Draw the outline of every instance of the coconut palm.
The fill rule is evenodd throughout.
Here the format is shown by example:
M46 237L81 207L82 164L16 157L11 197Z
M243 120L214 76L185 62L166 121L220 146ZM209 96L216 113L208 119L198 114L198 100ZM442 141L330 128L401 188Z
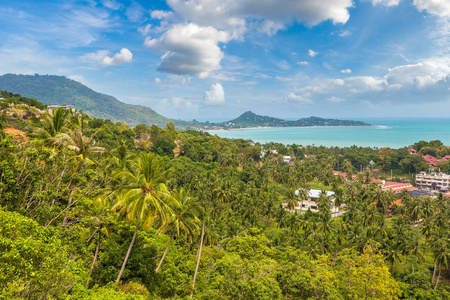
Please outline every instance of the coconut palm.
M70 110L65 110L62 108L58 108L55 110L50 112L48 111L44 116L41 121L35 118L35 122L41 123L41 127L36 129L35 133L30 134L30 137L42 139L47 146L58 146L60 143L58 135L67 131L67 121Z
M166 227L167 231L172 232L169 241L162 257L155 271L157 274L160 269L168 251L171 243L175 235L179 237L182 232L192 243L192 238L198 230L201 223L197 216L200 211L200 207L195 198L190 197L184 189L180 188L172 191L168 197L168 201L170 210L168 213L169 215L166 222L164 220L160 227Z
M298 203L298 200L295 193L295 190L291 188L290 190L289 188L287 195L285 196L286 202L286 208L291 211L294 211L295 207L297 207Z
M115 191L113 195L116 201L113 208L119 215L136 224L135 230L130 245L118 276L116 282L119 282L126 265L129 256L138 232L139 227L147 228L151 227L155 218L158 218L160 226L163 226L167 221L166 211L170 211L165 201L167 193L166 184L168 172L162 170L161 162L156 157L153 153L142 153L130 162L130 170L120 171L113 177L120 182L119 188Z

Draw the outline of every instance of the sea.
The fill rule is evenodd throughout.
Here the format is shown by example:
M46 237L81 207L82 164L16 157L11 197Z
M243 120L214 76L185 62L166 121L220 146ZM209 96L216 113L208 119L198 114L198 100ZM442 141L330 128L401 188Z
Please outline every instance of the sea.
M277 142L285 144L291 144L304 145L349 147L354 145L358 146L379 148L384 147L388 147L398 149L415 143L422 140L426 141L439 140L449 147L450 143L450 118L361 118L353 120L359 120L370 124L374 126L333 126L325 127L321 126L311 127L279 127L257 128L222 130L208 130L211 134L226 138L238 138L262 143L271 142Z

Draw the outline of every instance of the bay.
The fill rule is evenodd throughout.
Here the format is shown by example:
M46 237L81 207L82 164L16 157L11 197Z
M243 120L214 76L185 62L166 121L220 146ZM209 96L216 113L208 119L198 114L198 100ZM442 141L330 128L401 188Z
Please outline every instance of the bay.
M237 129L229 130L208 130L209 133L227 138L240 138L262 143L271 142L277 142L285 144L312 145L333 146L346 147L354 145L359 146L401 148L422 140L428 141L433 140L440 140L446 145L450 145L450 118L362 118L353 120L359 120L374 125L369 127L349 126L311 127L278 127Z

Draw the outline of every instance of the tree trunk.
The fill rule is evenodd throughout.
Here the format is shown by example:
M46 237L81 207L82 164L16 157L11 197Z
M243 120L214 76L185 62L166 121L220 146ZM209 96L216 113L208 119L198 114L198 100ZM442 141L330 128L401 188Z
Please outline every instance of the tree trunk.
M174 229L172 232L169 242L161 259L158 266L155 271L157 274L164 260L170 246L172 240L174 236L176 230Z
M91 267L88 277L86 285L86 288L88 288L91 275L94 267L96 263L97 258L99 250L101 238L101 230L98 235L98 241L94 257Z
M73 186L70 190L69 198L68 203L68 207L70 207L72 203L72 199L75 188ZM63 227L67 225L67 221L68 217L66 215L63 220L63 225L62 225Z
M436 269L437 265L435 264L433 273L432 282L433 284L435 279Z
M434 290L436 290L439 282L441 271L441 269L439 269L439 273L437 279L436 284L434 288Z
M136 238L138 230L138 225L137 223L134 234L131 241L130 245L125 258L122 266L118 276L116 280L116 283L119 283L120 280L123 272L124 270L132 248Z
M194 293L195 283L199 265L202 251L203 242L205 227L205 226L203 223L202 230L201 241L199 251L197 263L195 271L193 280L192 291L190 297L192 298Z

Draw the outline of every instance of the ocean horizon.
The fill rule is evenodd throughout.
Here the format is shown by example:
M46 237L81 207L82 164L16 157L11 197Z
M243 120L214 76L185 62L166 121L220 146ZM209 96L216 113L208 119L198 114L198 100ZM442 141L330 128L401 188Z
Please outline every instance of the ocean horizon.
M275 127L253 128L222 130L208 130L209 133L215 135L226 138L240 138L262 143L271 142L277 142L285 144L293 144L304 145L349 147L353 145L367 147L380 147L401 148L422 140L428 141L433 140L440 140L446 145L450 145L450 118L355 118L351 120L363 121L374 126L326 126L304 127Z

